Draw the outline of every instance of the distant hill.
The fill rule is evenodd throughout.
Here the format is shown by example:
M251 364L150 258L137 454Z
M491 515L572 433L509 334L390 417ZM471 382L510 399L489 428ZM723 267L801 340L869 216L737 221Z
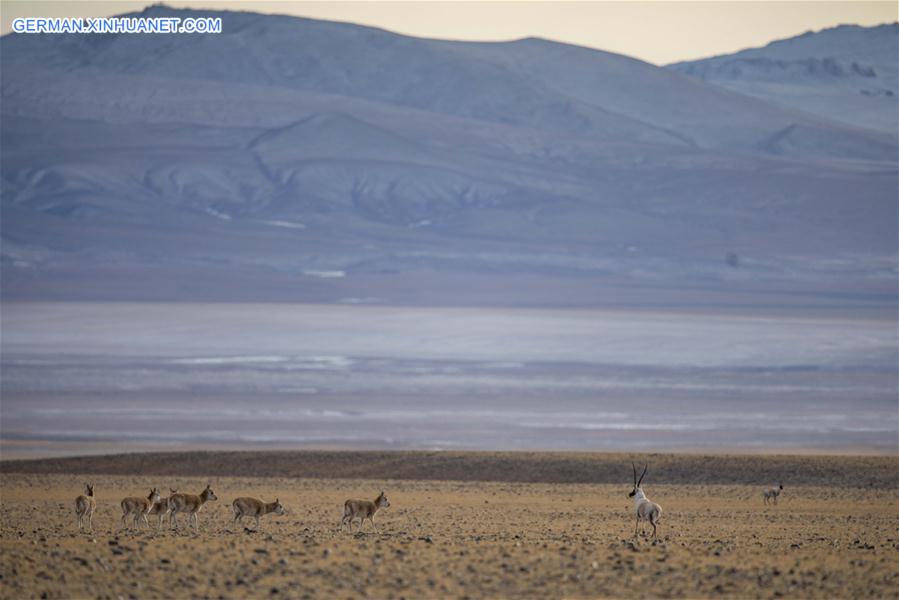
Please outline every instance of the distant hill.
M466 43L412 38L362 26L272 15L177 10L157 5L143 11L142 16L222 16L225 30L221 35L6 35L0 41L2 89L2 292L5 298L326 301L424 303L527 303L603 302L611 287L637 290L615 298L629 304L676 288L796 292L891 301L896 275L896 137L778 105L623 56L536 39L502 43ZM421 282L453 281L425 292Z
M754 48L728 55L670 65L669 69L730 90L815 114L834 120L890 134L897 135L897 107L899 103L899 23L869 27L844 25L773 42L761 48Z

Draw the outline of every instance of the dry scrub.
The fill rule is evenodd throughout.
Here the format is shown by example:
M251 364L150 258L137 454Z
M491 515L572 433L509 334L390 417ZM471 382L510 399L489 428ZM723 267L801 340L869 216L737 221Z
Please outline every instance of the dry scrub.
M341 479L473 481L544 483L628 483L631 461L651 464L652 483L687 484L739 484L769 486L782 479L787 486L806 485L899 489L899 460L891 456L752 455L652 454L506 452L352 451L280 451L229 451L140 453L31 460L0 461L0 472L130 475L135 474L173 476L236 476Z

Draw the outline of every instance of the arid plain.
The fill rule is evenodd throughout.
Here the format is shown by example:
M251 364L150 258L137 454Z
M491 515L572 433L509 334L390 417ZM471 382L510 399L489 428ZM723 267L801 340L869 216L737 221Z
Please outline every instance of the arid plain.
M221 453L142 455L34 462L3 462L0 507L0 595L4 598L223 598L666 597L765 597L850 598L899 596L899 461L892 457L729 457L662 455L636 457L651 462L643 488L664 510L658 541L634 536L629 463L624 455L589 455L295 452L291 453ZM146 495L151 486L197 493L209 482L219 498L201 509L199 532L146 529L121 531L119 500L125 496ZM338 530L344 499L373 498L383 488L392 505L375 516L380 532L349 533ZM265 516L259 531L231 523L231 500L246 495L283 502L289 514ZM94 483L98 503L93 532L77 532L72 502L88 479ZM777 506L763 505L762 488L776 479L784 479L785 489ZM620 470L620 482L608 482Z

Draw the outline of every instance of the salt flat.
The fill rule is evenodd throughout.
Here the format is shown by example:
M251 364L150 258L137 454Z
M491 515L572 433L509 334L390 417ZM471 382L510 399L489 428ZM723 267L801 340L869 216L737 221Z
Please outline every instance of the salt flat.
M892 453L896 442L896 328L891 320L638 311L410 308L330 305L61 303L11 304L3 305L3 420L0 426L5 452L21 456L91 452L113 442L132 448L247 447L303 447L618 450L622 449L863 452Z

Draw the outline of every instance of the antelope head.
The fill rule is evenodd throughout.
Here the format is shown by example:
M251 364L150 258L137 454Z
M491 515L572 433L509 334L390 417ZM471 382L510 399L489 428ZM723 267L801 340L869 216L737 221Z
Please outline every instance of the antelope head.
M279 515L284 515L286 514L286 510L280 502L279 499L276 499L274 508L272 512Z
M211 487L208 483L206 487L201 494L205 501L214 500L218 499Z
M634 482L634 486L632 491L628 495L628 497L634 497L638 492L642 493L641 486L642 481L646 473L648 468L648 464L644 466L644 469L638 480L637 475L636 466L632 463Z

